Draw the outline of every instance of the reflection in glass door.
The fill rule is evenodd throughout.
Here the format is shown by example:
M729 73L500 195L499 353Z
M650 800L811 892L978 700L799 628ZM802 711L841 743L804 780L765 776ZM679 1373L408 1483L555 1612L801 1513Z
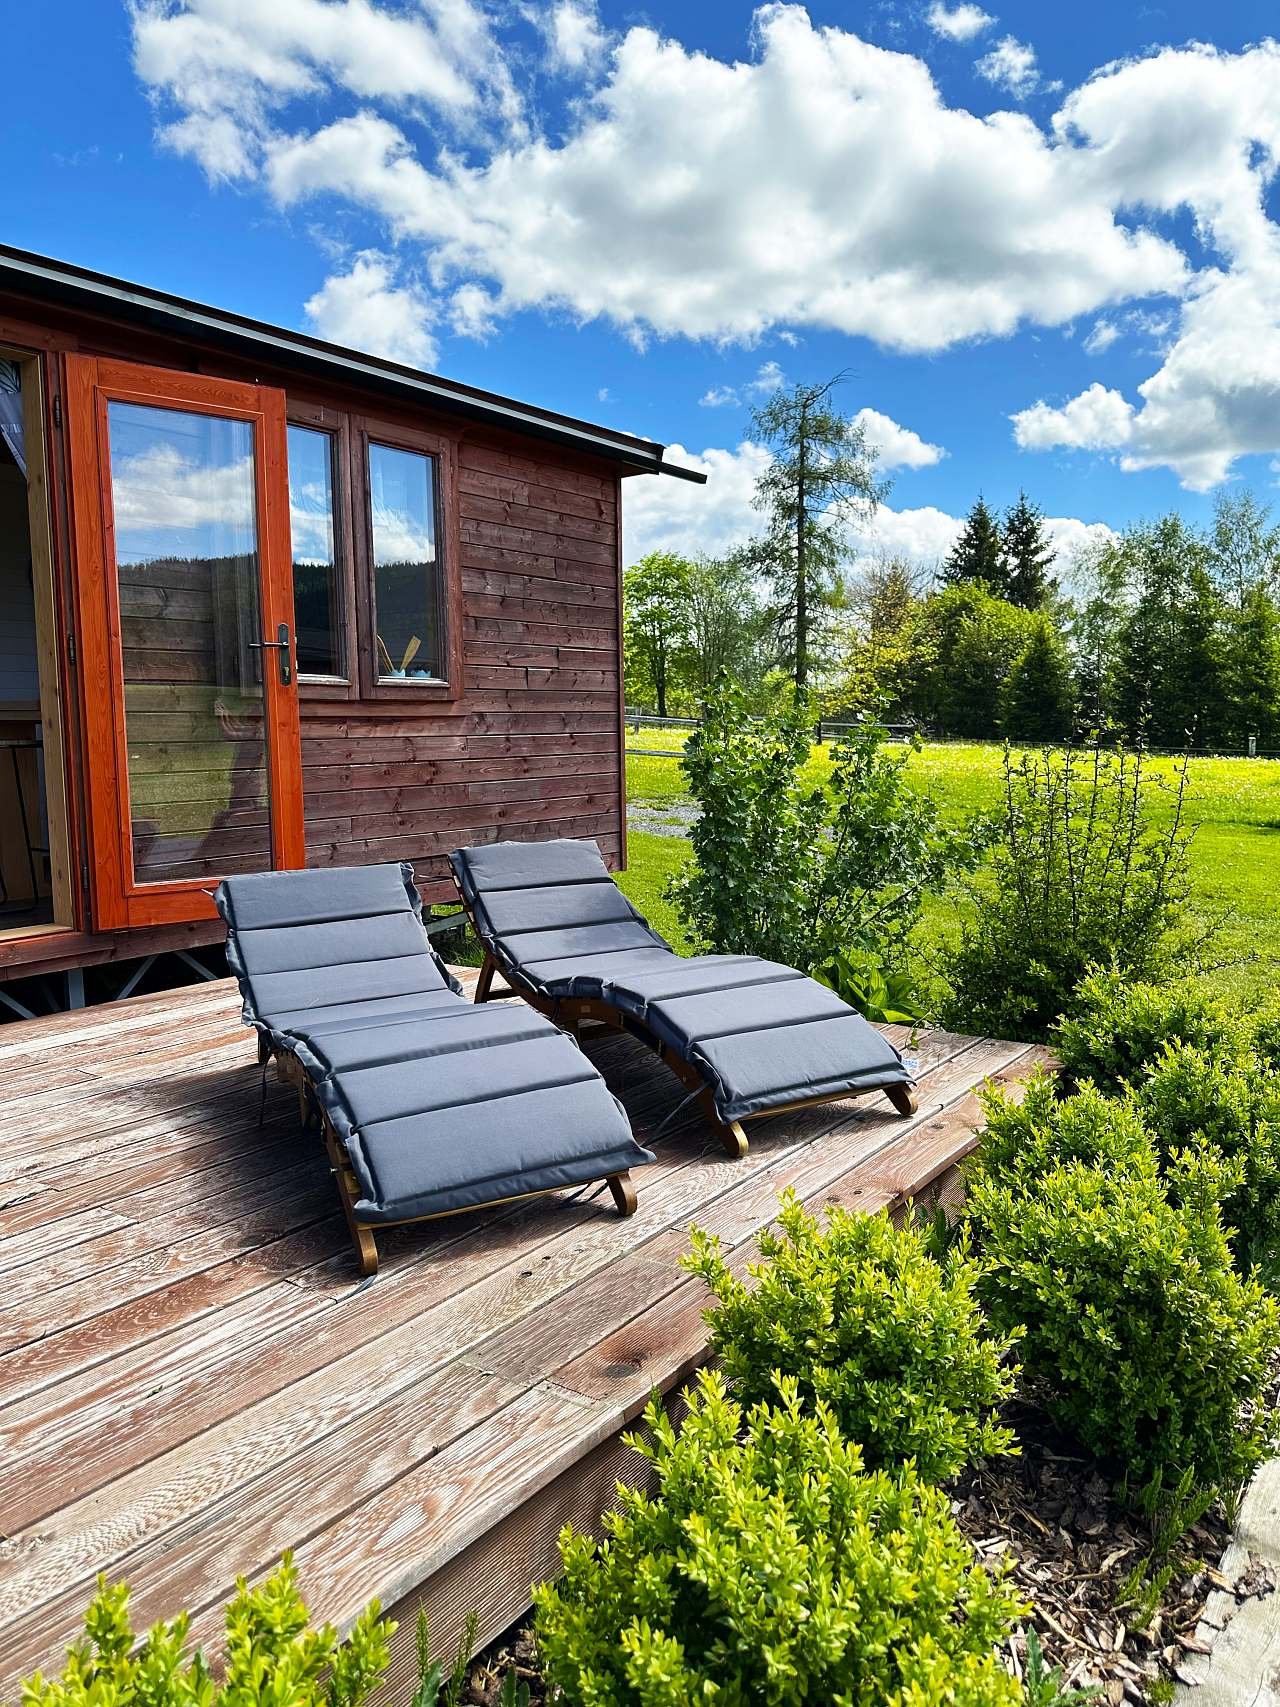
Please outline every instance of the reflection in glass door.
M80 684L88 812L88 862L94 927L108 929L210 918L212 890L222 875L301 866L305 861L296 675L293 652L286 420L283 393L278 389L70 354L65 369Z
M272 863L260 648L259 580L253 430L249 421L113 400L107 406L123 675L128 794L133 872L136 882L168 881L268 869Z

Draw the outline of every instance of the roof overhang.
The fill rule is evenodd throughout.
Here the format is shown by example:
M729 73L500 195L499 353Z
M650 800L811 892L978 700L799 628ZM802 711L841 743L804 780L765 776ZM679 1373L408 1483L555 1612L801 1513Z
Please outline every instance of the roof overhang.
M619 464L622 472L668 475L700 484L707 480L704 473L664 461L665 446L308 336L5 245L0 245L0 289L230 350L303 372L370 387L431 409L537 437Z

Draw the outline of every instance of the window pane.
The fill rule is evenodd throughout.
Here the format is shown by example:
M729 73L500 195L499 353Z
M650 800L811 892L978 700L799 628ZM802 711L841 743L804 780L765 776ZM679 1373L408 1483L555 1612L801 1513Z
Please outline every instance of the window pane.
M380 679L419 679L442 676L438 604L434 462L424 454L371 443L368 449L377 636L377 668Z
M301 673L335 676L345 676L335 558L334 493L334 444L332 434L292 425L288 429L289 494L292 537L297 667Z
M270 869L272 859L264 739L260 654L249 644L261 635L253 431L248 421L113 400L107 405L124 687L131 845L135 880L144 883Z

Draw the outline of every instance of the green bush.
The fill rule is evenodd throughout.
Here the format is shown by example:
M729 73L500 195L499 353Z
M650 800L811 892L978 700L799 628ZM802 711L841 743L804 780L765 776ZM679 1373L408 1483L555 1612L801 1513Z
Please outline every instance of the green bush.
M993 1336L972 1294L978 1269L962 1244L935 1261L916 1227L897 1228L885 1213L866 1215L830 1207L822 1225L788 1191L778 1218L781 1234L763 1233L758 1242L764 1262L751 1265L752 1288L732 1275L716 1238L693 1228L693 1249L682 1265L705 1280L720 1304L707 1314L713 1351L720 1356L734 1396L745 1405L776 1401L782 1380L793 1379L805 1404L827 1404L845 1434L859 1443L868 1467L893 1467L910 1458L925 1481L945 1481L975 1458L1014 1450L1013 1434L995 1423L994 1414L1013 1388L1016 1371L1004 1366L1016 1335Z
M1186 1043L1211 1052L1237 1052L1249 1046L1248 1027L1226 1005L1185 984L1161 985L1127 979L1119 973L1093 968L1081 981L1074 994L1071 1013L1055 1029L1053 1043L1068 1086L1092 1084L1113 1095L1129 1084L1135 1084L1168 1044ZM1280 1026L1275 1025L1277 1053L1280 1057Z
M989 1169L976 1169L967 1183L969 1211L986 1263L977 1288L996 1326L1024 1325L1023 1376L1041 1394L1051 1415L1099 1458L1114 1465L1135 1490L1159 1478L1170 1488L1188 1471L1197 1485L1232 1496L1273 1448L1271 1422L1259 1409L1270 1359L1280 1346L1280 1307L1257 1282L1234 1272L1217 1199L1235 1181L1210 1159L1195 1155L1178 1163L1168 1186L1147 1163L1103 1169L1078 1161L1055 1165L1033 1178L1000 1178ZM1129 1132L1126 1110L1116 1120Z
M1037 1179L1057 1167L1080 1161L1118 1175L1131 1172L1153 1178L1159 1173L1159 1151L1133 1096L1107 1097L1089 1084L1078 1094L1062 1099L1054 1075L1041 1069L1025 1080L1021 1103L1001 1091L983 1092L984 1127L979 1147L964 1166L967 1191L980 1182L1032 1190Z
M371 1602L343 1643L331 1625L312 1631L289 1554L278 1570L252 1591L242 1578L226 1611L227 1654L224 1674L216 1680L201 1651L186 1656L189 1613L155 1625L137 1647L128 1614L129 1586L99 1580L98 1592L85 1614L85 1641L70 1648L61 1678L47 1680L37 1673L22 1688L23 1707L251 1707L260 1703L265 1707L357 1707L382 1681L390 1657L389 1640L396 1625L381 1619L378 1602Z
M908 936L919 919L923 897L944 887L956 871L972 869L986 844L979 830L947 830L935 803L912 788L905 775L911 754L885 751L886 731L872 723L860 725L833 748L826 782L806 777L814 718L808 702L793 700L754 720L741 690L723 678L684 750L682 765L700 812L689 833L693 858L671 881L669 893L699 944L715 952L756 954L811 972L819 970L854 1003L864 987L879 1002L878 976L885 979L884 997L901 1009L914 1008L914 993L888 978L905 970Z
M1000 1707L1023 1700L1021 1686L1006 1673L994 1650L1024 1610L1000 1578L979 1567L951 1515L947 1497L909 1472L864 1474L859 1447L844 1439L828 1407L804 1408L793 1381L783 1381L777 1410L759 1405L744 1416L718 1375L703 1372L678 1435L655 1397L646 1414L651 1440L629 1440L653 1465L655 1493L622 1489L602 1544L566 1528L560 1539L564 1578L535 1592L537 1639L546 1677L572 1707L779 1707L860 1703L882 1707Z
M1249 1052L1232 1059L1183 1044L1167 1047L1140 1081L1135 1098L1164 1156L1208 1145L1225 1158L1240 1163L1240 1183L1223 1201L1223 1216L1238 1235L1236 1242L1241 1265L1259 1264L1271 1276L1280 1268L1280 1094L1273 1069Z
M1045 1039L1059 1016L1075 1012L1075 991L1091 967L1110 964L1124 979L1157 980L1190 946L1188 833L1183 824L1186 766L1171 785L1146 768L1141 754L1067 751L1004 756L1004 791L991 865L969 880L971 907L957 942L944 952L942 969L952 989L941 1015L944 1024L961 1031L1036 1041Z

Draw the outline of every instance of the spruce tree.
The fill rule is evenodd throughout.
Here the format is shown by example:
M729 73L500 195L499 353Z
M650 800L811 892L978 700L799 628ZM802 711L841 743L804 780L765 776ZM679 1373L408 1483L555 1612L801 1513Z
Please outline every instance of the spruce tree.
M1056 555L1045 533L1043 512L1030 501L1024 491L1020 491L1018 501L1006 514L1003 529L1003 540L1006 589L1004 596L1024 609L1039 610L1044 608L1057 588L1048 573Z
M1023 651L1008 674L1003 697L1003 731L1014 740L1042 743L1065 741L1071 731L1074 700L1070 663L1063 641L1047 617L1039 616Z
M1007 576L1000 529L997 520L980 494L943 566L942 582L949 586L982 581L998 596L1006 596Z
M1275 750L1280 744L1280 612L1264 587L1256 584L1244 592L1242 608L1231 613L1225 647L1226 738L1234 744L1245 745L1250 735L1255 735L1262 750Z

